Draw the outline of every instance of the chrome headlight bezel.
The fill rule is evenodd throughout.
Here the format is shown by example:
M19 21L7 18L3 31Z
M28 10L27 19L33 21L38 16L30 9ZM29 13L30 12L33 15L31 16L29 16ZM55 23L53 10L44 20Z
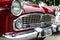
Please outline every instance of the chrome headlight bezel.
M12 5L11 5L11 12L14 16L19 16L22 13L23 10L22 10L23 9L23 5L24 5L23 2L20 1L20 0L13 0ZM23 4L23 5L22 4Z
M18 18L14 20L13 23L13 30L16 31L22 30L23 24L21 18L19 20ZM19 21L20 22L22 22L20 23L22 24L18 23L17 24L15 23ZM20 26L18 25L20 24Z
M17 29L21 29L23 27L23 23L21 19L17 19L15 22L15 28Z

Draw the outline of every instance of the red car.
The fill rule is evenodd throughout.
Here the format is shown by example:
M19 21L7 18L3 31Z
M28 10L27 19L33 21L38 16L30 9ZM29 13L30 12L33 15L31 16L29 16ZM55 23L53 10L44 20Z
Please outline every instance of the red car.
M50 27L52 23L52 22L54 19L53 20L55 13L54 12L55 8L49 7L50 6L45 7L32 4L25 4L24 5L23 0L0 0L0 30L1 40L5 39L8 40L10 39L13 40L17 39L16 40L18 39L23 40L28 40L36 38L37 39L42 39L42 40L46 37L52 35L52 28ZM51 9L50 10L50 8L51 8Z

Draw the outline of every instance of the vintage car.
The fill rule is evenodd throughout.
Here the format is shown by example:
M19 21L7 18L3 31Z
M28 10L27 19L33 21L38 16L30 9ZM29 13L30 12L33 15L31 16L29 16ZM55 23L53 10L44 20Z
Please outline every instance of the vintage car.
M41 39L42 40L46 37L52 35L53 29L51 28L55 28L53 26L51 27L52 24L54 20L55 16L55 11L54 13L55 8L49 7L50 6L45 7L32 4L25 4L24 5L23 0L0 0L0 40L11 40L9 39L14 40L32 40L36 39L34 40Z

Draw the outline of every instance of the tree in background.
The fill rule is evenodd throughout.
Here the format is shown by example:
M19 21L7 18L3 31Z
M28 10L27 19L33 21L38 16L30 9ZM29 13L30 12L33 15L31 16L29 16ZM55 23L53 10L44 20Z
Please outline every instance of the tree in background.
M50 6L53 5L58 6L60 4L60 0L46 0L46 2L48 2Z
M43 1L44 2L49 6L53 5L58 6L60 4L60 0L25 0L28 1L29 1L35 4L39 4L40 1Z

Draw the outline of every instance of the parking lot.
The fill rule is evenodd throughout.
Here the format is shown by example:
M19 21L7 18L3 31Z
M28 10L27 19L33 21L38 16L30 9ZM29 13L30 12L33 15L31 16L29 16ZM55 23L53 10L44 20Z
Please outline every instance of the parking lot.
M60 40L60 33L55 33L55 34L44 39L45 40Z

